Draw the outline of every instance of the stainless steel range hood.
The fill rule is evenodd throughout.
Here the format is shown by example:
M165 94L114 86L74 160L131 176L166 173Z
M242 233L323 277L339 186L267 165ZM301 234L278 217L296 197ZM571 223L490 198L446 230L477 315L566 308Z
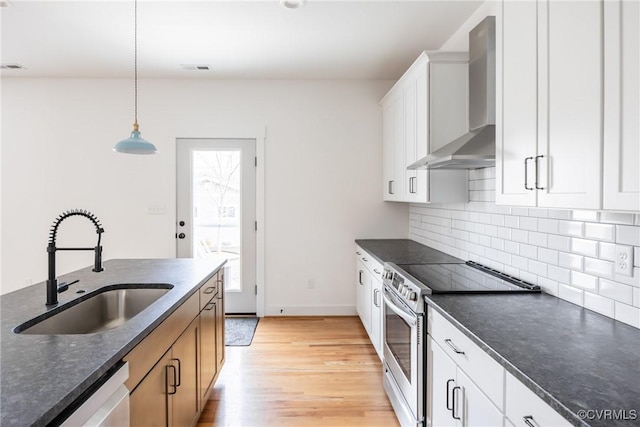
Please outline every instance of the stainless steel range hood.
M469 132L463 135L423 158L408 166L408 170L425 169L474 169L495 166L495 17L489 16L469 32Z

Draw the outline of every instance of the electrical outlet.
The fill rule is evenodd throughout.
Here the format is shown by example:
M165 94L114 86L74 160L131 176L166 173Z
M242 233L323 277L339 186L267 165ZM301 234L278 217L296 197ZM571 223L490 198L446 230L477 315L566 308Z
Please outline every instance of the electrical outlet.
M615 258L615 273L621 275L632 276L634 259L633 252L633 247L624 245L616 245Z

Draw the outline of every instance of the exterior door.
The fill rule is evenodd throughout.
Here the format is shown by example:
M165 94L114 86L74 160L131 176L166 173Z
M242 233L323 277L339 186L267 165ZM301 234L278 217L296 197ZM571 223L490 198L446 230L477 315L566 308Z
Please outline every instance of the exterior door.
M256 142L252 139L178 139L177 144L177 257L204 258L222 256L228 259L225 276L225 295L227 313L256 313L256 172L255 168Z

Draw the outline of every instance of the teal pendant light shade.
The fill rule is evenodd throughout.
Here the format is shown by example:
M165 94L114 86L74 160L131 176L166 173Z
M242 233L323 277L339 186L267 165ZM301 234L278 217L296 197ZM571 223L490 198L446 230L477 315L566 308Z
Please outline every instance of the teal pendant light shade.
M134 0L134 112L135 118L133 126L133 130L130 137L119 142L114 146L113 151L121 153L132 154L154 154L158 151L155 146L141 137L137 118L138 106L138 82L137 59L137 0Z
M157 151L156 147L151 143L142 138L136 123L130 137L119 142L114 146L113 151L121 153L132 154L155 154Z

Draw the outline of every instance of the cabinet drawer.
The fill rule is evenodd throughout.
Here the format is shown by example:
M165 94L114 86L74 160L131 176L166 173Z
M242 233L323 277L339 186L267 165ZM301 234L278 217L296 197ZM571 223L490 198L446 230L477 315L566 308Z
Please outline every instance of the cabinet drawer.
M538 427L551 427L570 426L571 424L526 386L511 374L507 371L506 376L506 393L505 414L511 423L517 427L528 427L525 421L525 418L532 425Z
M356 256L375 278L380 281L382 280L382 276L383 268L382 264L367 252L360 247L356 245Z
M504 368L500 365L478 346L474 343L456 327L429 306L429 330L434 341L438 343L451 358L466 374L489 398L499 409L503 410L504 382Z
M199 291L200 297L200 310L203 310L205 307L211 300L218 290L218 273L217 273L203 285L201 286Z

